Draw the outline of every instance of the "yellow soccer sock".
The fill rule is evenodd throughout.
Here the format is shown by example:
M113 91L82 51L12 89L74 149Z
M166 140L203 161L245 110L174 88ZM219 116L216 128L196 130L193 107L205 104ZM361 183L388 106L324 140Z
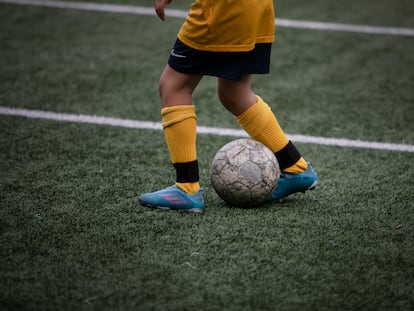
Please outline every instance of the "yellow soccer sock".
M254 139L262 143L275 153L285 147L289 141L279 124L270 107L257 95L257 102L239 116L235 117L243 129Z
M305 171L307 167L307 163L300 155L294 146L288 139L278 122L270 107L263 101L261 97L257 96L257 102L247 110L240 115L235 117L243 129L254 139L262 143L270 149L278 158L282 170L286 172L295 173L299 173ZM279 157L279 152L281 156Z
M167 145L171 157L172 163L181 163L190 162L196 160L196 115L194 106L186 105L182 106L176 106L163 108L161 111L162 119L162 124Z
M199 182L188 182L184 183L176 182L175 185L184 191L189 194L194 194L198 192L200 188L200 186Z
M289 167L284 169L283 171L287 173L301 173L307 170L307 163L303 157L301 157L296 163Z
M177 178L176 183L180 188L188 193L193 194L199 190L200 186L198 180L198 166L196 152L196 125L197 119L194 106L187 105L166 107L161 110L162 122L165 138L172 162L177 171Z

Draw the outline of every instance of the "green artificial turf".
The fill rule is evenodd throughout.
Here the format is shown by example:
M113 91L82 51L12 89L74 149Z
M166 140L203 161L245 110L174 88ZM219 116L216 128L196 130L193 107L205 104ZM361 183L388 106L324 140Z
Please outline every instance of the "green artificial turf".
M0 115L0 310L412 310L414 306L414 181L413 153L304 144L296 145L319 173L320 183L315 191L293 195L283 202L252 209L231 209L217 197L209 182L210 163L216 151L233 137L199 135L197 140L201 182L205 190L206 213L193 215L144 208L136 203L136 195L171 185L175 178L161 131L59 122ZM164 24L153 17L0 4L0 106L153 121L160 121L157 82L182 19L169 18ZM254 89L270 104L287 133L397 143L414 144L414 52L414 38L279 28L273 49L271 74L254 78ZM321 0L312 2L294 1L275 3L282 18L379 25L413 27L411 2L353 1L348 5ZM195 93L199 124L205 126L238 128L236 121L218 103L214 78L205 78ZM153 1L119 1L115 3L151 6ZM185 9L190 2L176 0L169 7Z
M208 166L214 152L227 139L201 135L199 139L205 148L200 158L202 178L206 191L206 212L202 215L190 215L142 208L133 201L140 192L153 190L173 178L161 141L161 132L146 132L121 129L1 117L1 125L4 130L1 142L9 151L1 155L1 229L1 299L3 307L13 309L144 309L188 310L199 308L204 310L311 309L410 309L412 305L413 258L412 205L413 195L408 191L412 182L413 168L407 171L406 162L412 160L411 154L312 146L306 146L308 157L314 159L314 166L318 168L321 184L315 191L296 195L281 204L268 205L257 209L233 209L226 206L215 194L208 181ZM144 153L136 151L145 147Z

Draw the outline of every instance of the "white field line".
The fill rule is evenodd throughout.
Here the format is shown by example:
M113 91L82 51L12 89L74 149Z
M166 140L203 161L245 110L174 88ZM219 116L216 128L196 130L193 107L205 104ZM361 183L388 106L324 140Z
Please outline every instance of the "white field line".
M414 28L387 27L377 26L355 25L350 24L332 23L309 21L301 21L277 18L276 23L278 27L297 28L303 29L324 30L373 34L384 35L407 36L414 36ZM141 15L155 15L153 7L148 7L125 5L105 4L82 2L61 1L47 0L0 0L0 3L17 4L22 5L43 6L56 8L71 9L105 12ZM185 18L188 12L181 10L167 9L165 14L169 17Z
M43 119L56 121L69 122L110 126L127 128L153 130L162 130L162 126L160 122L155 122L141 121L108 117L62 113L51 112L38 110L33 110L4 107L0 107L0 115L17 116L35 119ZM287 134L289 139L297 143L306 143L320 145L336 146L358 148L407 152L414 153L414 145L386 143L355 140L336 138L331 138L302 135L295 135ZM196 131L200 134L204 134L233 137L247 137L247 134L242 130L202 126L198 126Z

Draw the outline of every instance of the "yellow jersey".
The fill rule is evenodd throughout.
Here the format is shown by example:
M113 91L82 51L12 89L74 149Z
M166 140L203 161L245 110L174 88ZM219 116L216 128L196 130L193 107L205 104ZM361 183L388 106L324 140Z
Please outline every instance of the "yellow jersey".
M206 51L229 52L238 52L251 51L254 47L256 43L272 43L274 40L274 11L273 0L195 0L190 9L185 21L178 34L178 39L187 45L195 49Z

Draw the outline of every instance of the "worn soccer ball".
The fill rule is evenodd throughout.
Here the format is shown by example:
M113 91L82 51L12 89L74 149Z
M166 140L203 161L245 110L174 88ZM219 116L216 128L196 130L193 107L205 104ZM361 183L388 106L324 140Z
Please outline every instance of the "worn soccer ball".
M269 149L262 144L252 139L238 139L225 144L216 154L211 165L211 182L218 196L231 206L248 207L256 206L263 202L274 190L277 186L280 174L279 165L275 156Z

